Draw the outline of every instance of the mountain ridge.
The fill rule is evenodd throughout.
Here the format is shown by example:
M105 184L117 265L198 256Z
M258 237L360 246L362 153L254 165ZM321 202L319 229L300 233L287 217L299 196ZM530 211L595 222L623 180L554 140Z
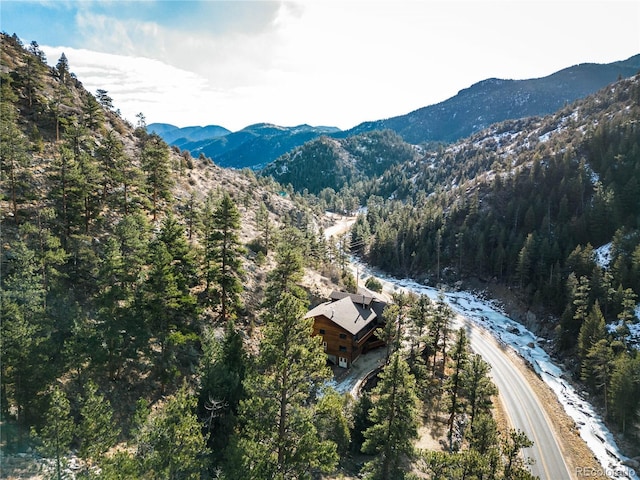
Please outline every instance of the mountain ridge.
M369 122L364 122L349 130L345 130L342 134L347 135L386 128L393 130L410 143L437 142L452 142L470 135L500 121L553 113L565 104L586 96L595 92L620 78L627 78L640 71L640 53L627 59L606 64L585 63L568 67L544 77L520 80L488 78L459 91L455 96L436 104L420 108L407 114Z
M470 135L500 121L553 113L566 104L595 92L620 78L627 78L640 71L640 53L626 59L606 64L586 63L570 66L544 77L521 80L490 78L474 83L443 102L419 108L404 115L366 122L346 130L320 126L300 130L303 125L295 127L281 127L267 123L260 123L248 126L236 132L204 139L190 140L188 136L165 137L162 133L158 132L167 142L184 150L188 150L195 156L202 154L213 159L218 164L225 167L259 169L297 147L322 135L344 138L373 130L392 130L409 143L416 144L435 142L449 143ZM256 126L272 126L266 130Z

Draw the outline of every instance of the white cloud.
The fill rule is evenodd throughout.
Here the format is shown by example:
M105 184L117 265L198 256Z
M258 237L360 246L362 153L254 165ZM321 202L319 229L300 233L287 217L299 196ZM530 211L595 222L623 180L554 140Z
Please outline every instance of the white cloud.
M124 117L135 123L135 115L140 112L144 113L149 122L174 120L182 125L186 123L193 124L212 118L201 107L214 101L217 96L224 96L210 88L207 79L192 72L179 69L157 60L141 57L132 57L95 52L90 50L43 46L42 48L50 62L54 64L63 52L67 56L71 70L89 91L93 93L100 88L108 91L114 102L114 106L119 109Z
M181 126L193 124L218 124L234 130L259 121L290 125L301 123L333 125L347 129L362 121L398 115L453 97L459 90L488 77L525 78L548 75L560 69L581 62L612 62L640 52L639 24L640 6L633 2L535 2L513 1L334 2L308 1L292 3L246 2L233 3L213 2L190 3L173 22L151 20L140 15L120 19L91 9L91 2L79 9L75 19L87 50L65 49L72 69L89 89L108 89L117 107L128 117L142 111L149 121L170 122ZM51 60L60 56L45 50ZM102 50L115 55L96 54ZM614 14L615 23L606 20Z

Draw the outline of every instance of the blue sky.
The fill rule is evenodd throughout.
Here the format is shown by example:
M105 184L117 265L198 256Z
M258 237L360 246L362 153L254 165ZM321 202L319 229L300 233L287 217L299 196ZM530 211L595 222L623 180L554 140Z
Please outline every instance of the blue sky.
M148 122L172 123L179 126L217 124L235 131L258 121L290 126L305 123L349 128L361 122L399 115L445 100L474 83L489 77L522 79L544 76L570 65L587 62L609 63L640 53L640 1L529 0L433 0L411 1L311 0L287 2L254 1L106 0L1 0L0 26L3 31L16 34L26 43L37 40L53 65L64 51L73 70L88 90L106 89L123 115L133 121L138 112L144 113Z

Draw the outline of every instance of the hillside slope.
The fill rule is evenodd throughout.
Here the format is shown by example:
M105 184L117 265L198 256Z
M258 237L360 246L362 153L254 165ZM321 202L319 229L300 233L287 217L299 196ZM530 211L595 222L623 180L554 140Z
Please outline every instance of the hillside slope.
M506 120L550 114L567 104L591 94L620 78L626 78L634 75L640 71L640 54L623 61L606 64L587 63L566 68L543 78L522 80L486 79L460 91L457 95L440 103L421 108L405 115L361 124L339 135L350 135L371 130L390 129L396 132L407 142L417 144L427 142L452 142L468 136L485 128L492 124Z
M343 139L336 139L325 136L307 143L280 157L265 167L260 173L274 178L280 183L286 185L291 184L294 190L301 192L304 190L317 195L324 189L340 190L343 186L378 177L394 165L412 161L418 158L418 151L391 131L375 131Z
M24 47L16 37L2 36L0 114L0 230L2 249L0 260L0 343L1 369L0 400L1 446L3 452L25 452L28 444L42 446L29 434L32 428L41 435L46 448L49 406L59 400L58 392L73 403L59 419L82 426L82 404L88 397L100 404L109 423L109 434L78 427L60 452L76 449L87 462L117 443L131 441L136 424L136 406L145 405L158 409L181 388L190 387L195 402L206 350L214 347L228 320L236 321L239 344L254 348L268 270L274 266L274 242L282 226L303 229L308 242L317 241L320 219L296 197L289 196L271 180L217 166L206 157L196 159L122 119L104 91L91 94L73 74L62 56L56 67L49 67L36 42ZM226 269L222 286L222 237L228 252L233 251L233 269ZM328 282L317 274L304 285L314 294ZM321 255L315 255L307 264L332 271ZM85 453L96 445L108 445L97 453ZM221 301L228 297L234 300L233 309ZM201 443L207 441L196 426Z
M191 153L194 157L202 154L211 158L219 165L240 168L260 169L280 156L322 135L341 138L375 130L392 130L410 144L419 144L433 142L453 142L479 131L492 124L506 120L551 114L565 105L593 93L618 79L632 76L640 70L640 54L623 61L606 64L584 64L572 66L542 78L521 80L487 79L460 91L457 95L437 104L420 108L405 115L363 123L345 131L332 127L313 127L306 125L294 127L283 127L267 124L260 124L249 126L237 132L225 133L225 128L215 126L179 128L162 124L149 125L149 131L156 131L167 142Z

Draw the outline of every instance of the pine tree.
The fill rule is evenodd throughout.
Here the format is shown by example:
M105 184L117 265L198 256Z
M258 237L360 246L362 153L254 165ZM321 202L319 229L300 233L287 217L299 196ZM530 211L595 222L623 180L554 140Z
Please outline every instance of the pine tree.
M63 456L68 452L74 435L75 425L71 413L71 409L69 401L67 397L60 387L56 385L53 389L50 398L50 404L48 409L44 415L44 425L40 432L34 435L41 443L41 449L45 455L55 457L56 473L57 480L62 480L62 468L65 462Z
M386 350L385 363L388 364L392 354L397 348L400 342L398 333L400 322L400 307L396 304L392 303L385 306L383 313L384 327L379 331L378 336L386 344Z
M422 344L426 339L426 335L425 335L430 316L431 308L431 302L428 296L423 294L414 303L409 311L408 317L410 321L410 327L409 325L411 342L410 353L410 357L412 361L418 356L422 355Z
M200 418L204 419L205 426L209 433L209 445L212 450L215 463L219 463L235 426L240 401L245 398L244 382L249 366L249 360L245 351L242 338L233 321L229 320L225 328L225 334L221 342L213 338L213 332L209 330L205 333L203 340L203 357L201 361L201 375L198 408Z
M418 436L417 398L415 392L415 378L410 374L408 365L402 358L399 352L395 352L380 376L380 381L372 393L374 399L374 406L370 412L370 419L374 424L365 431L364 435L366 439L362 447L363 452L376 454L376 458L366 464L363 468L366 478L386 480L404 478L404 473L402 467L403 462L413 457L413 442Z
M4 252L0 294L0 312L2 320L0 324L0 345L2 382L1 383L3 404L7 400L15 409L19 425L29 425L34 421L37 410L38 393L52 380L52 365L48 358L52 348L51 327L48 322L45 309L45 291L34 251L28 248L24 242L14 242L9 250Z
M10 81L3 76L1 85L0 98L0 166L2 173L2 183L8 186L9 197L14 222L18 223L18 205L26 196L31 175L28 168L29 160L26 149L27 139L17 126L17 116L18 112L13 103L18 100L10 87Z
M479 414L488 413L492 405L491 396L498 394L497 389L489 376L490 369L490 365L482 359L480 355L474 354L466 364L464 368L462 381L463 385L463 392L468 405L469 419L469 424L472 431L474 429L476 419Z
M447 352L447 340L451 323L453 318L453 311L445 302L443 294L439 294L438 298L433 306L430 321L428 327L428 337L430 340L428 346L433 355L432 373L436 374L437 361L438 353L441 352L442 360L442 368L443 372L446 364Z
M623 353L615 360L611 376L610 387L610 395L609 410L613 418L617 423L621 430L623 435L628 434L628 427L634 425L634 423L640 416L640 410L638 407L638 399L640 395L640 355L627 353Z
M367 391L363 391L361 395L357 398L353 407L352 415L353 423L351 429L351 443L352 451L360 452L362 445L365 441L364 432L373 425L373 424L369 417L369 412L373 406L373 404L370 393Z
M311 337L313 319L303 318L306 311L305 305L290 292L282 292L280 300L265 312L264 338L261 342L256 372L248 377L245 383L248 398L240 403L239 434L235 439L233 453L229 455L230 460L231 477L238 478L287 480L292 479L310 479L313 472L333 470L337 460L336 443L321 438L313 422L317 394L332 373L327 367L324 353L318 337Z
M167 144L156 134L152 134L146 140L142 148L142 168L146 175L147 187L150 192L152 197L153 213L153 220L156 221L159 208L159 203L161 199L170 200L171 196L170 191L173 182L170 168L169 151Z
M206 439L201 432L201 425L195 413L196 405L196 398L191 395L187 386L183 385L175 395L171 397L159 411L151 413L138 434L138 454L141 460L145 478L162 478L170 480L197 480L201 478L208 465L207 459L209 452L206 446Z
M599 341L605 338L606 334L605 324L605 320L600 308L598 300L596 300L595 304L587 316L580 329L578 337L578 355L581 360L585 359L590 349Z
M269 212L264 202L261 202L259 207L255 214L257 227L259 234L260 244L264 252L265 256L269 254L274 244L274 228L272 220L270 219Z
M90 130L95 131L101 127L104 122L104 112L102 107L93 95L90 94L85 97L82 109L83 117L83 125Z
M211 257L207 263L212 270L211 274L207 273L207 278L211 277L216 283L215 302L219 308L219 318L224 321L235 318L241 306L240 295L243 289L242 280L243 272L241 256L244 252L239 239L240 221L240 215L235 204L229 195L225 193L218 206L213 213L211 220L212 224L211 238L206 240L210 246L209 253Z
M303 255L303 243L300 231L292 227L287 227L281 234L276 250L276 266L268 275L267 281L268 281L263 305L268 308L275 306L283 293L289 293L306 303L307 297L306 292L297 284L302 280L304 264Z
M61 83L65 84L69 81L70 77L70 72L68 60L64 52L63 52L60 57L56 65L56 69L57 75Z
M597 392L603 395L604 403L605 417L608 413L609 388L613 365L613 351L607 339L601 339L590 348L582 365L581 377Z
M502 440L502 453L505 458L504 461L503 476L504 480L533 480L534 478L529 472L526 467L533 462L531 459L522 457L521 453L522 449L533 446L533 442L522 431L516 430L510 430L508 436Z
M115 444L118 438L120 431L113 419L113 413L111 407L110 402L98 393L97 385L90 380L85 387L85 393L80 402L80 413L81 419L78 428L78 435L81 441L80 454L83 458L91 459L95 463L99 462L105 452Z
M341 457L347 454L349 448L351 437L349 426L349 421L345 413L346 407L351 397L347 395L342 395L332 389L327 389L319 400L316 409L314 423L318 431L320 438L324 441L331 441L336 444L337 452Z
M451 373L445 384L444 391L448 394L449 408L449 421L448 419L449 430L448 435L450 452L454 450L454 441L453 434L456 417L462 410L462 405L460 398L462 392L464 379L464 371L467 365L468 357L468 342L465 331L462 327L458 331L451 355Z
M169 254L170 239L177 240L172 234L163 239L159 238L150 244L151 267L146 281L140 292L141 297L138 301L139 307L145 321L148 333L153 336L158 347L159 353L156 366L163 384L175 378L178 373L177 355L186 349L188 343L197 340L193 330L193 322L196 310L196 300L183 283L188 276L183 269L185 263L175 259L174 255L179 255L179 249Z
M468 433L469 447L477 451L483 455L487 455L498 443L498 435L497 424L490 413L480 413L475 418L471 428Z

